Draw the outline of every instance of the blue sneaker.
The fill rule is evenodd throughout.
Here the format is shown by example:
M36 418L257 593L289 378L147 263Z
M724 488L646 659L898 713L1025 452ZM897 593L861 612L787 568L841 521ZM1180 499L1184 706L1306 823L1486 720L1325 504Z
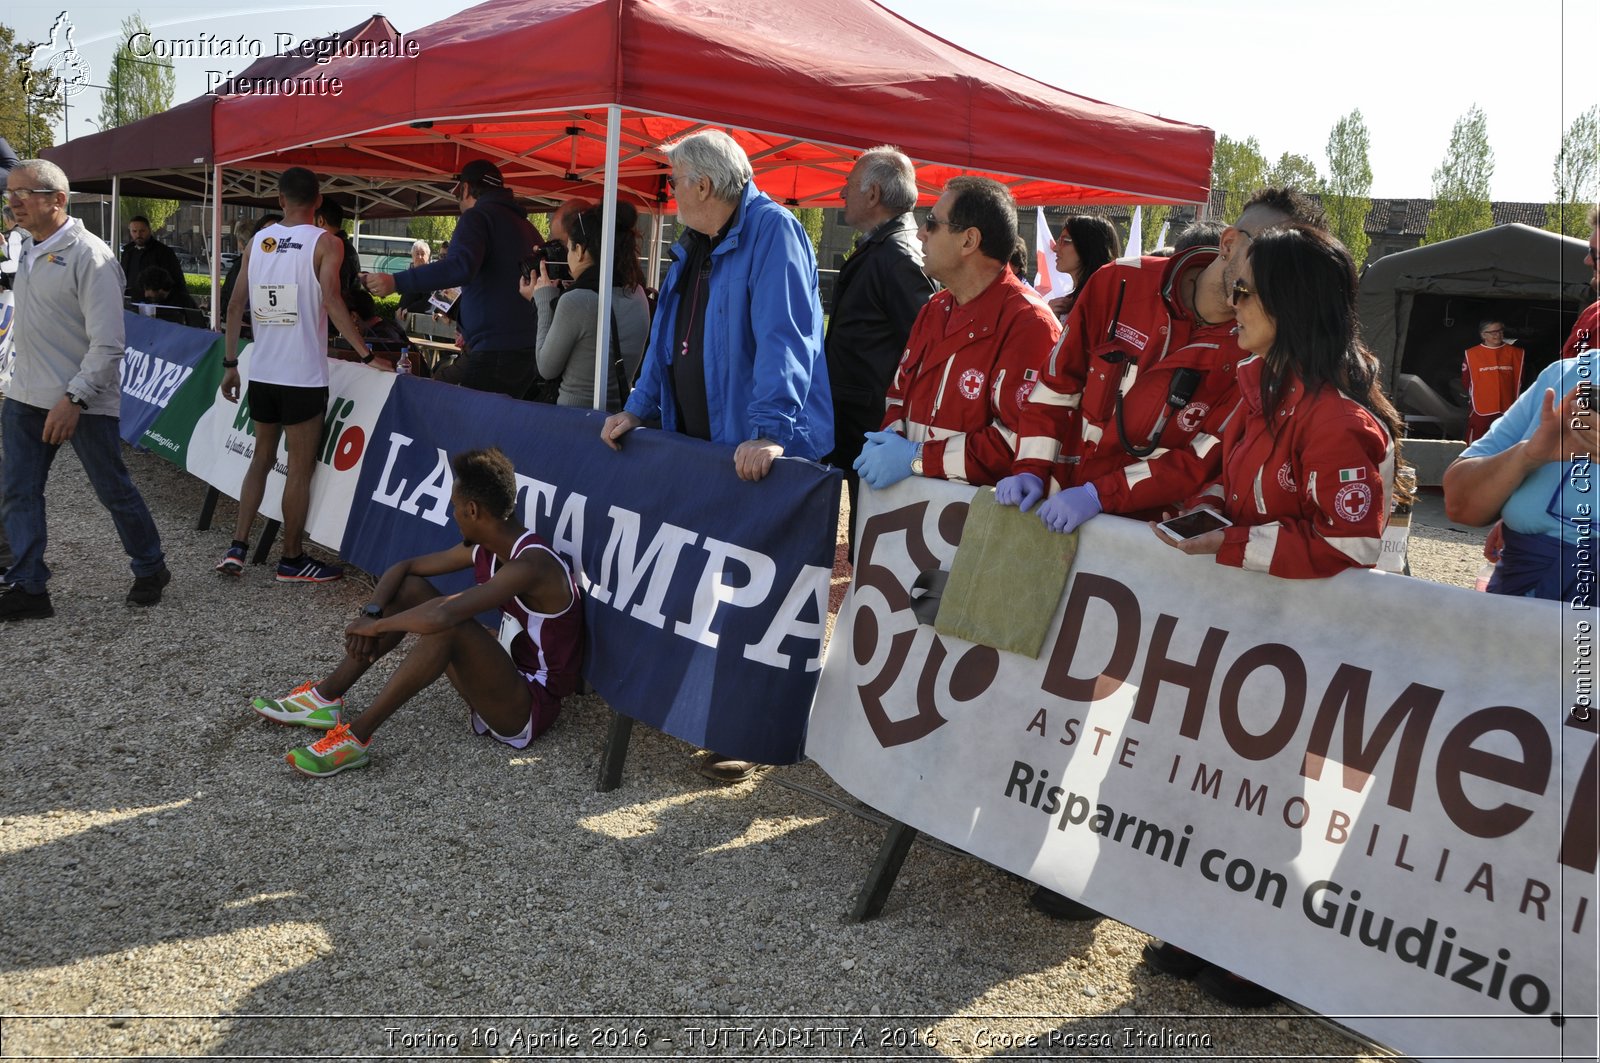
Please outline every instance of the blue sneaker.
M340 580L344 574L342 568L315 560L303 553L299 558L283 558L277 567L276 581L284 583L320 583Z
M227 551L224 557L214 568L218 573L235 577L241 577L246 561L246 549L232 544Z

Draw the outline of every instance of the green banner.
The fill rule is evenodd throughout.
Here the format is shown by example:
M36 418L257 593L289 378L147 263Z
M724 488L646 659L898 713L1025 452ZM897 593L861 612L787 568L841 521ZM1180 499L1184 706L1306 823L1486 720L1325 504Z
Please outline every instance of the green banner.
M224 342L220 337L212 350L172 397L151 426L140 436L139 445L184 469L188 468L187 460L190 441L199 420L211 408L223 377L221 350Z

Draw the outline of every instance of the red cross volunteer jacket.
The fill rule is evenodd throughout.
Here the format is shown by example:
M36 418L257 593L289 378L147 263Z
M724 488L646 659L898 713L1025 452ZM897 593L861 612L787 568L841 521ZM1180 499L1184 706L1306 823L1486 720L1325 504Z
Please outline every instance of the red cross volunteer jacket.
M963 307L945 290L933 296L917 316L887 396L883 428L900 431L908 440L923 443L923 476L981 485L992 485L1011 471L1022 406L1059 334L1059 324L1043 300L1006 268L990 286Z
M1199 323L1173 295L1177 284L1204 271L1218 256L1214 248L1194 248L1170 259L1151 257L1116 263L1094 273L1074 307L1065 330L1025 408L1014 471L1033 473L1049 484L1053 472L1059 487L1093 482L1105 512L1154 516L1192 491L1187 465L1165 458L1170 452L1215 446L1224 421L1237 402L1236 365L1247 356L1234 339L1232 323ZM1181 370L1188 370L1189 387L1180 408L1168 406Z
M1309 393L1294 376L1286 383L1284 396L1269 425L1261 405L1260 382L1263 360L1252 357L1238 366L1240 396L1237 414L1229 419L1218 447L1211 448L1210 470L1220 470L1220 480L1186 502L1185 509L1205 505L1218 510L1235 524L1226 530L1217 562L1291 578L1321 578L1352 567L1371 568L1378 562L1392 500L1395 448L1382 424L1359 403L1330 386ZM1206 470L1185 459L1197 483Z

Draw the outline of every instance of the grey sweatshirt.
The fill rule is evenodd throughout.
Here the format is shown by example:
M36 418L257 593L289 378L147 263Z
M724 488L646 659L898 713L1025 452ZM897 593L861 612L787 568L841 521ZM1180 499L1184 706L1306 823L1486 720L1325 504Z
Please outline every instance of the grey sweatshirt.
M88 414L120 416L120 369L125 350L122 271L112 250L72 218L58 241L48 242L48 250L28 264L34 241L24 238L22 259L15 280L15 373L6 398L50 410L66 393L88 402Z

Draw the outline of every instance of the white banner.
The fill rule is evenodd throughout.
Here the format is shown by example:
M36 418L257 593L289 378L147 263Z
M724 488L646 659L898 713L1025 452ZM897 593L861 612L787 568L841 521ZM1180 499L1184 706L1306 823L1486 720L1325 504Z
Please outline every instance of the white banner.
M306 536L318 543L339 551L372 433L395 380L394 375L352 362L330 360L329 398L312 481ZM236 500L256 445L249 413L247 394L251 348L247 345L240 354L242 385L240 403L230 403L218 392L209 411L199 419L187 450L187 470ZM265 517L281 522L287 455L280 436L277 462L269 475L260 512Z
M941 636L915 620L908 590L919 571L950 568L973 489L912 478L884 492L865 491L855 579L832 636L806 749L851 794L907 824L1200 955L1408 1054L1437 1058L1594 1058L1596 1043L1596 733L1593 713L1592 610L1548 602L1509 599L1382 573L1350 572L1328 580L1286 580L1232 569L1164 546L1145 525L1105 515L1090 521L1038 661Z

